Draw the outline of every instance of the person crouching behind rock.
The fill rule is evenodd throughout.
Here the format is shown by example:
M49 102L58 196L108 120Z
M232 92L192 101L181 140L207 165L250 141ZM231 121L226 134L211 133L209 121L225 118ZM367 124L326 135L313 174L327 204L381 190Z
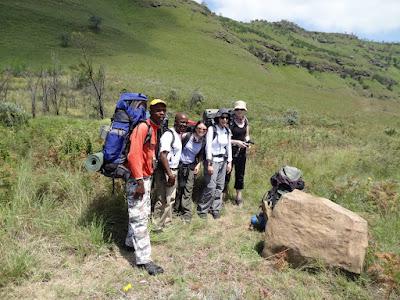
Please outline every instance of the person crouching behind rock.
M217 113L215 119L215 125L209 126L206 137L206 150L205 173L205 188L198 204L197 211L199 217L206 218L209 212L213 215L214 219L220 218L222 207L222 201L221 196L224 186L226 173L230 173L232 166L231 132L228 127L230 115L228 109L220 109Z
M174 209L176 213L181 215L184 221L190 222L192 217L192 204L193 202L192 197L195 178L200 169L200 164L203 158L205 149L206 141L205 134L206 136L207 128L203 121L198 121L194 127L194 131L183 134L182 139L182 152L179 166L178 177L178 192Z

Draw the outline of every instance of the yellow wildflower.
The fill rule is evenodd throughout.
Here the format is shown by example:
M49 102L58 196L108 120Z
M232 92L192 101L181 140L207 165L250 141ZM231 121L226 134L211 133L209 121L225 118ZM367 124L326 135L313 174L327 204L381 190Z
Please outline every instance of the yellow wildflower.
M132 285L133 284L129 283L123 287L123 291L126 292L128 292L131 288L132 290Z

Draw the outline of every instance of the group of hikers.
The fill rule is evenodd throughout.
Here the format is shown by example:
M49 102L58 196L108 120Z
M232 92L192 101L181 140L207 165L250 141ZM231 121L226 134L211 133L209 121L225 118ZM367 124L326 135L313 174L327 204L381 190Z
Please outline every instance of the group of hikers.
M126 165L131 173L126 182L126 189L129 215L128 232L125 242L126 246L134 248L137 267L144 268L151 276L165 271L151 260L151 248L148 227L150 215L156 229L160 229L172 219L173 212L187 222L191 222L193 202L192 197L195 177L199 174L201 163L204 167L204 188L200 199L197 204L197 213L200 218L206 218L210 213L215 220L220 217L223 204L223 199L229 183L232 166L235 170L235 183L234 187L236 191L235 204L240 206L243 202L242 193L244 186L244 179L246 160L246 152L250 145L249 123L246 117L247 107L244 101L236 101L232 110L222 108L217 111L210 124L205 120L198 121L190 129L188 116L184 113L176 113L173 126L161 132L161 128L167 112L167 103L160 99L154 99L148 104L149 117L134 128L131 133ZM147 106L147 101L139 101L138 105Z

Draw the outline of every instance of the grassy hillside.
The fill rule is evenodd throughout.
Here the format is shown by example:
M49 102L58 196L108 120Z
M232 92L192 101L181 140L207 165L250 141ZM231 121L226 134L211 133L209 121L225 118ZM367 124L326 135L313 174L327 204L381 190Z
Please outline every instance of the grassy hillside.
M187 299L258 299L375 299L399 296L400 250L398 235L400 228L400 121L399 83L399 45L367 42L348 35L308 32L288 22L272 23L258 21L246 24L213 15L206 8L191 1L140 1L136 0L98 1L5 1L0 2L0 67L8 70L0 75L0 87L7 77L7 95L0 88L0 105L5 101L20 104L29 114L31 107L28 72L54 67L53 55L60 62L59 95L61 108L58 117L51 102L49 111L42 111L43 100L40 85L37 94L37 117L20 127L0 127L0 298L111 298L149 299L160 298ZM194 219L192 224L186 225L177 220L161 234L152 233L154 259L167 269L167 273L154 279L132 267L132 254L122 248L127 222L123 186L118 186L116 195L111 197L111 182L98 174L87 174L81 164L88 153L102 149L97 128L110 120L95 120L93 92L89 85L77 85L82 52L72 40L62 48L60 36L73 37L78 33L83 35L96 69L102 64L106 71L105 105L107 117L111 115L114 102L122 88L168 99L170 110L185 110L195 119L205 107L231 106L234 98L247 100L255 145L251 149L246 177L245 204L241 210L226 202L223 217L218 221ZM303 170L307 191L330 199L360 214L369 222L370 242L364 272L355 279L317 264L293 270L280 258L263 259L259 256L264 234L248 230L249 217L257 212L260 199L269 187L269 177L283 164L295 165ZM191 108L188 104L193 92L204 95L204 103ZM100 31L88 28L90 16L101 17ZM128 291L122 290L129 282L133 287Z

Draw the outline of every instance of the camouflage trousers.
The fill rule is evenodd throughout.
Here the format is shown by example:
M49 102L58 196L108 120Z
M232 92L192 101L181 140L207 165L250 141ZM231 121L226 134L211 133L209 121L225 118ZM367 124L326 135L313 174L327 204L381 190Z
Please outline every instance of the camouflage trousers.
M144 264L151 261L151 247L149 233L147 227L151 209L151 201L150 197L151 183L151 178L144 178L144 186L145 192L142 198L134 198L134 193L137 187L137 183L134 179L130 179L127 181L126 188L128 207L128 211L129 219L127 236L125 242L126 246L134 247L135 250L136 264Z

